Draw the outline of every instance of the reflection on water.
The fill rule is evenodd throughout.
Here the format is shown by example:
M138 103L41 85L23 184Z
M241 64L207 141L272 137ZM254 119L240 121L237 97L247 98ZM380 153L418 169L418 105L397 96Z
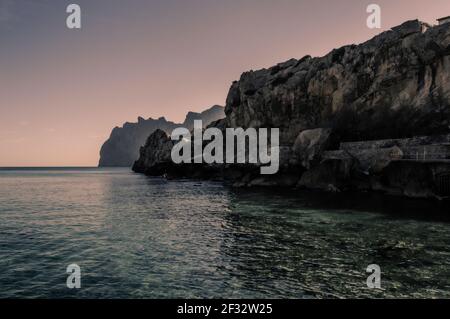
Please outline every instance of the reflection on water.
M167 181L134 174L125 169L70 169L42 170L0 170L0 297L160 298L221 297L228 298L403 297L450 297L450 217L448 204L442 203L391 198L365 194L348 196L275 190L234 190L219 183L191 181ZM382 291L373 291L366 287L366 267L374 262L382 268ZM73 263L80 265L82 272L82 288L76 291L66 288L66 266Z

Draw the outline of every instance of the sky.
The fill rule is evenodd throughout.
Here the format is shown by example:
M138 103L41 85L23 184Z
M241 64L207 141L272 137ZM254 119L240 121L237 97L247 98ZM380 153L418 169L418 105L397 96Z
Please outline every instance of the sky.
M268 67L292 58L300 58L306 55L321 56L342 45L364 42L373 36L405 21L416 18L434 24L436 18L450 15L450 0L444 0L303 0L54 0L0 0L0 166L94 166L98 164L100 146L109 136L112 128L127 122L137 122L137 116L158 118L163 116L172 121L182 121L188 111L201 111L215 104L224 105L230 85L245 71ZM66 8L71 2L81 6L82 29L69 30L66 25ZM381 5L382 29L368 29L366 7L372 3Z

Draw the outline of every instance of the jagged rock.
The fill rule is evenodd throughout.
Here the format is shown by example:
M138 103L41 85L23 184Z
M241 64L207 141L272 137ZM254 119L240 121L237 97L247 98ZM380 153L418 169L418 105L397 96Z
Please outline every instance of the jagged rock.
M312 189L318 189L327 191L339 189L348 189L351 184L352 178L352 173L356 164L353 159L348 159L344 160L338 159L330 159L322 162L318 165L310 169L303 174L297 186Z
M428 27L430 27L428 24L421 22L417 20L412 20L406 22L399 26L392 28L393 31L399 34L399 37L405 37L410 35L412 34L425 32Z
M203 127L206 127L211 123L224 118L225 117L224 110L224 106L215 105L210 108L200 113L193 112L189 112L186 116L185 121L184 121L182 126L187 128L191 130L193 128L195 119L196 120L201 120L203 123Z
M243 73L239 81L233 83L228 94L226 105L227 123L229 127L278 127L281 131L281 144L293 145L299 132L319 127L330 127L344 141L389 138L445 133L449 131L450 106L450 29L449 24L426 29L427 25L415 20L383 33L360 45L350 45L334 50L323 57L288 61L271 68Z
M299 60L293 59L270 68L243 73L239 81L233 82L227 97L225 110L226 118L209 125L224 130L228 127L280 128L280 172L273 176L260 176L258 165L217 165L189 164L174 166L159 160L165 156L151 154L155 147L167 147L166 137L160 136L162 142L146 145L141 152L142 159L136 162L135 169L149 174L164 173L169 176L223 179L238 187L257 186L294 186L337 192L352 190L373 190L413 197L426 197L437 196L439 191L436 181L437 174L443 174L441 192L446 194L450 164L445 161L448 148L448 134L437 137L416 137L450 133L450 24L432 27L414 19L385 32L362 44L345 46L332 51L324 57L314 58L307 56ZM441 152L441 162L417 162L401 160L404 156L404 151L412 153ZM352 141L363 141L359 143L344 143ZM383 141L369 141L387 139Z
M156 120L150 119L146 120L140 116L137 123L125 123L122 128L117 127L113 129L110 138L103 144L100 153L99 167L129 167L139 158L139 149L144 144L151 133L158 129L170 134L176 127L185 127L189 129L193 128L194 120L202 120L205 127L212 122L225 118L224 107L216 105L200 113L190 112L187 115L185 121L181 124L171 122L162 117Z
M132 169L136 172L143 173L154 176L161 176L167 173L168 168L173 165L171 157L171 151L174 144L168 135L163 131L158 129L150 135L145 144L140 150L140 157L134 164Z
M139 148L143 145L150 134L157 129L160 129L166 132L170 132L180 125L168 121L164 118L160 118L156 120L152 119L145 120L140 116L137 123L125 123L122 129L118 127L114 128L108 140L103 144L100 153L99 167L130 167L139 155Z
M311 130L306 130L301 132L296 139L293 148L294 154L298 157L300 162L302 166L308 169L315 163L320 159L322 153L326 150L332 146L332 130L327 128L318 128Z

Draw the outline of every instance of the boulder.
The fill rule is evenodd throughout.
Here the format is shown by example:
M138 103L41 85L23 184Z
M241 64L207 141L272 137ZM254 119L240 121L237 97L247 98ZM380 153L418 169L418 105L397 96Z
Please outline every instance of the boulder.
M301 132L296 139L293 147L293 151L295 155L299 160L300 164L304 167L308 169L314 164L319 161L323 152L332 146L332 130L327 128L316 128L318 129L306 130Z
M171 151L174 143L164 131L158 129L150 135L145 144L140 150L140 156L131 169L136 172L154 176L161 176L167 173L169 167L174 165L171 159Z

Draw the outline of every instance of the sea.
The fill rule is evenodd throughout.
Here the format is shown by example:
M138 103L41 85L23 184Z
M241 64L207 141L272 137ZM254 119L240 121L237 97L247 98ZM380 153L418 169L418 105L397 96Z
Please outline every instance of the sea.
M288 299L319 298L450 298L450 207L448 202L400 198L368 193L336 194L274 188L235 188L220 182L188 180L169 180L136 174L126 168L2 168L0 172L0 298L127 298L284 298ZM70 265L77 267L79 288L73 286L74 274ZM379 280L379 286L373 287L374 273Z

